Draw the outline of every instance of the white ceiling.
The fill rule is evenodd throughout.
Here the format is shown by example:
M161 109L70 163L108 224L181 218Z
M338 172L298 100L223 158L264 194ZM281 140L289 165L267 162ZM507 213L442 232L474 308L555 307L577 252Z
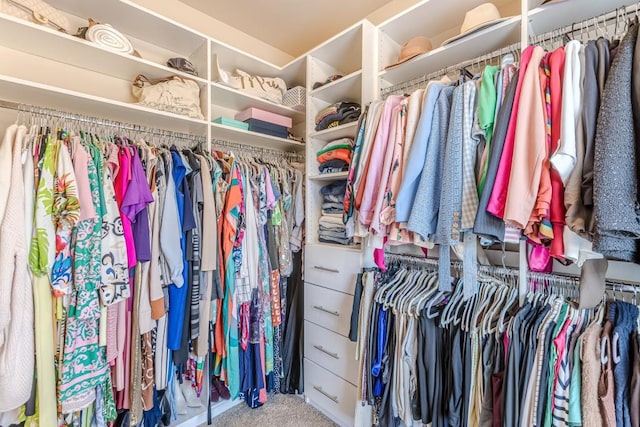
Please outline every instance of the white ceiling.
M297 56L307 51L368 15L393 0L216 0L180 0L184 3L208 15L279 49L293 56Z

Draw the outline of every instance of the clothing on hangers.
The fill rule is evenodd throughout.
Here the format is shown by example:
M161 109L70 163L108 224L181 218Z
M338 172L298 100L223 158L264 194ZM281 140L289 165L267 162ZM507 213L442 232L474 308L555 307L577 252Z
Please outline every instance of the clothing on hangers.
M16 359L8 394L0 394L0 412L26 407L26 419L40 419L41 425L77 424L96 417L98 425L138 423L163 413L171 421L188 406L200 406L216 393L228 399L242 396L252 406L266 402L268 392L294 392L300 388L302 353L293 346L302 324L299 314L302 303L286 290L300 290L300 253L304 212L302 192L304 167L268 152L244 154L241 146L234 146L234 152L208 151L175 134L147 135L139 127L130 138L127 128L115 129L69 130L42 114L37 117L45 126L9 126L0 149L12 183L2 203L4 219L0 219L0 232L24 255L16 258L14 268L2 271L13 276L5 290L11 317L0 316L0 353L6 361ZM31 394L34 370L28 364L35 344L37 389ZM32 270L35 307L31 297L21 298L32 285L22 273ZM32 212L25 224L15 223L16 208ZM0 250L0 259L9 259L9 247ZM25 341L17 346L16 336Z
M360 399L372 408L374 425L412 425L416 422L438 426L463 425L498 426L565 425L631 425L631 416L635 421L637 399L632 390L637 380L634 349L638 341L638 306L629 302L614 300L605 301L596 309L578 309L565 295L577 295L574 283L557 277L558 282L550 284L544 275L531 275L528 294L523 306L519 306L515 270L503 272L494 267L484 267L479 273L479 291L465 300L463 278L457 279L452 291L444 293L438 291L437 265L392 260L387 271L364 271L362 277L363 288L358 309L357 354L362 382L358 385Z

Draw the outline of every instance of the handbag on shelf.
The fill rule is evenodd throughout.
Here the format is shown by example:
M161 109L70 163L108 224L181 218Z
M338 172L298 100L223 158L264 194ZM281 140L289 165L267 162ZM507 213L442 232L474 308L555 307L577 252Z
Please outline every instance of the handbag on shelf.
M41 25L48 26L62 32L69 33L70 24L67 18L63 13L42 0L0 0L0 12Z
M132 93L137 100L139 105L186 116L197 119L204 119L200 106L200 89L197 83L193 80L175 75L160 79L150 79L145 76L140 74L135 79L132 85Z
M278 104L282 104L284 94L287 90L286 82L280 78L265 77L253 75L237 68L234 76L220 67L218 60L217 55L213 55L212 79L234 89L239 90L262 99Z

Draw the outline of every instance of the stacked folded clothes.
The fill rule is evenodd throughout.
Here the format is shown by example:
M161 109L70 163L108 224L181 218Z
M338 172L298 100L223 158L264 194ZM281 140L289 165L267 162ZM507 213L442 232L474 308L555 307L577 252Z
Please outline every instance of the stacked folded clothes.
M327 143L317 154L317 158L319 165L319 170L321 174L340 172L348 170L351 158L353 142L352 138L343 138Z
M352 122L357 121L361 113L361 108L360 104L353 102L339 102L322 109L316 116L315 121L316 125L315 130L318 131Z
M354 240L346 235L346 227L343 221L343 204L344 194L346 190L346 182L337 182L325 186L321 188L321 193L323 197L322 210L322 214L319 220L319 241L327 243L336 243L346 245L352 244Z

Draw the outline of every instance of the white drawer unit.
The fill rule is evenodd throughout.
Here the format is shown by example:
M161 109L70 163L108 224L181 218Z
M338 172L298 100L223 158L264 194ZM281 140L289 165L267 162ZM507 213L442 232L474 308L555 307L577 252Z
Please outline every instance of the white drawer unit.
M348 338L314 324L305 320L304 349L305 357L312 360L321 366L351 383L355 385L358 380L358 365L355 359L355 343L351 342Z
M333 289L351 295L354 293L356 278L361 268L361 252L357 250L344 249L338 247L319 244L307 244L305 256L305 281L317 285Z
M343 336L348 337L350 327L350 323L353 301L353 297L349 295L309 283L305 283L305 298L304 315L305 319L310 321L327 329L334 331Z
M304 363L305 387L305 396L309 403L322 411L323 413L343 427L349 427L353 426L357 391L355 386L325 369L309 359L305 358Z

